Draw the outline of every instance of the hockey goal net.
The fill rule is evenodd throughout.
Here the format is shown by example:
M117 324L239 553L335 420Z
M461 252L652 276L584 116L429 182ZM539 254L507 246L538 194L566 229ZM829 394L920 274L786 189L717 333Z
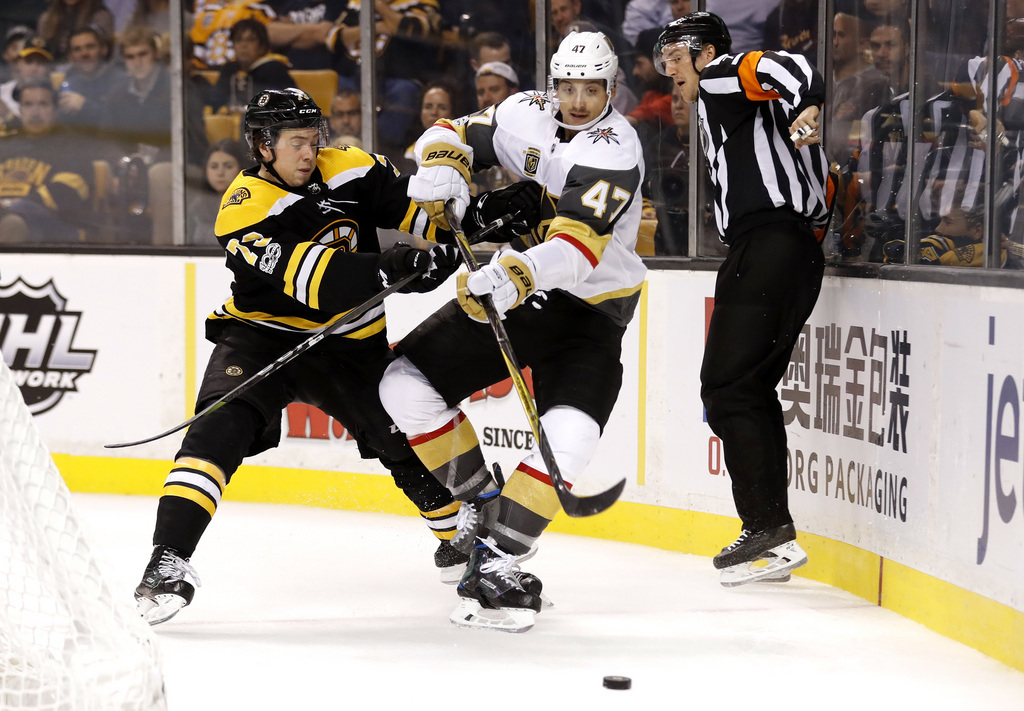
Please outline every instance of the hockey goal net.
M0 709L7 711L35 710L70 711L144 711L166 709L161 669L153 635L124 595L113 595L84 537L74 513L69 492L38 432L10 371L0 357Z

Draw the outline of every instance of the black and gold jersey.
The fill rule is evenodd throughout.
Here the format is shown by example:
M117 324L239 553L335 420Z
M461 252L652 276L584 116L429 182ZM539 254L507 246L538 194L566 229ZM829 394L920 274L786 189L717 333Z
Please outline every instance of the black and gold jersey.
M227 253L227 266L233 272L232 296L211 314L207 322L207 338L215 341L225 323L235 320L280 333L308 334L324 327L381 290L377 275L380 247L376 228L395 229L432 241L450 241L451 235L438 233L425 214L407 196L408 176L402 176L386 158L353 147L321 149L309 183L301 188L288 188L260 177L256 167L241 172L224 194L215 225L216 237ZM385 330L384 307L382 303L334 335L360 340Z
M90 184L93 170L88 158L82 155L80 142L69 134L58 131L39 135L19 134L4 138L0 145L0 199L14 199L25 198L37 201L48 209L72 221L77 221L89 210Z

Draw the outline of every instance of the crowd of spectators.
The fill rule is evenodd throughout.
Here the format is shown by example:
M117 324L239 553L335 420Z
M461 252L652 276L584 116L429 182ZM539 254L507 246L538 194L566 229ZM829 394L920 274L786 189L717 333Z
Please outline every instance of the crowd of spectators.
M250 97L263 89L299 86L311 92L329 115L332 143L362 146L364 124L361 62L372 56L375 66L374 149L405 171L415 167L408 149L431 122L486 109L520 91L545 90L536 84L533 3L525 0L199 0L183 0L187 240L194 244L213 244L212 221L224 171L248 167L239 120ZM164 221L153 221L154 205L172 194L166 185L171 145L170 3L166 0L20 0L13 12L0 11L0 239L11 241L161 244L170 238ZM906 221L915 214L924 239L956 228L975 235L984 152L979 144L990 124L979 99L986 83L986 10L970 13L928 2L921 55L929 60L918 75L932 116L923 121L908 117L910 51L907 0L837 0L830 22L831 101L826 110L826 151L844 180L831 238L839 259L894 261ZM661 27L695 8L691 0L550 0L548 47L554 47L569 30L601 30L612 39L621 60L614 105L638 129L646 149L645 216L656 228L650 249L667 256L693 252L688 226L690 112L650 60ZM735 52L784 49L817 64L819 10L817 0L706 0L706 6L729 23ZM1020 143L1016 83L1024 66L1012 37L1024 38L1024 25L1009 23L1001 63L1014 85L1000 85L1008 99L996 120L1007 178L1000 186L1007 240L1024 227L1015 217L1021 170L1013 152ZM914 138L928 151L926 184L915 189L904 181L910 126L929 125ZM487 171L475 180L475 191L499 188L514 179L507 171ZM372 7L375 41L371 53L360 46L360 13ZM50 166L48 175L77 176L55 187L24 167L35 160ZM1024 0L1007 0L1007 16L1024 13ZM715 245L706 239L698 253L715 254ZM698 221L713 232L706 208Z

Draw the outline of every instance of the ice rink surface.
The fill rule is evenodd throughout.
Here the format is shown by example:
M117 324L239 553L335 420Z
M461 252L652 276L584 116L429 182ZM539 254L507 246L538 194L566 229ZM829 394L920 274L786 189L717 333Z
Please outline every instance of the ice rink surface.
M155 630L161 648L170 711L352 709L506 709L593 711L605 709L987 709L1024 710L1024 674L849 593L795 576L788 584L760 584L731 589L722 588L709 559L619 543L549 533L542 537L539 554L523 566L540 576L554 607L544 609L532 631L519 635L454 628L447 620L456 602L454 587L439 584L432 561L435 540L420 520L411 517L225 501L191 561L203 581L191 606ZM75 505L114 586L129 599L148 559L157 499L76 493ZM603 689L605 675L631 676L631 691Z

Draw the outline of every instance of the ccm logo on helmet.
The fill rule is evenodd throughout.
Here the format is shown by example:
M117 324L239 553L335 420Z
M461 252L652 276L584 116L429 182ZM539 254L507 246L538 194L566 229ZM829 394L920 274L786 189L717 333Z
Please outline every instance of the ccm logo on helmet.
M319 110L318 109L314 109L310 108L311 109L299 109L299 114L308 114L315 113Z

